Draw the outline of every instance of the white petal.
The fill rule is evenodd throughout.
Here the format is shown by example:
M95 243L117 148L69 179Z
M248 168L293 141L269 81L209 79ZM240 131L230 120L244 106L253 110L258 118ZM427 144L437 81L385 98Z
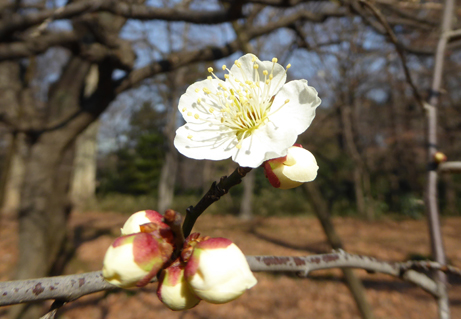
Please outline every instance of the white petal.
M273 78L270 84L270 88L268 96L270 97L276 94L286 82L286 70L280 64L267 61L262 62L257 57L255 62L251 62L254 56L253 54L247 54L237 60L241 63L241 69L234 64L230 70L232 75L226 82L231 82L234 88L238 88L239 87L238 83L235 83L234 78L237 78L239 81L244 82L247 80L260 83L260 87L263 88L265 84L265 77L263 73L264 70L267 70L270 75L272 71ZM256 71L253 67L254 63L258 64L259 67ZM258 73L258 76L255 74ZM274 69L272 70L272 66Z
M234 243L224 249L205 249L201 252L198 273L189 279L189 283L197 296L211 303L223 303L228 302L237 298L247 290L254 286L257 282L256 278L254 277L242 252Z
M241 149L234 154L233 159L236 162L241 166L255 168L260 166L265 161L274 158L285 156L288 148L294 144L297 138L296 131L289 125L277 127L273 125L273 123L269 122L255 130L251 135L243 140Z
M121 234L124 235L128 235L141 232L140 231L140 225L146 224L151 222L147 217L145 211L141 211L131 215L127 220L123 226L121 230Z
M175 310L184 310L189 309L197 305L201 301L191 290L189 285L185 279L183 271L182 270L179 280L177 284L173 286L168 285L163 282L159 284L158 291L158 295L162 302L167 305L170 309Z
M237 142L236 134L224 126L218 125L192 123L188 123L176 130L176 135L174 140L174 144L177 150L184 155L190 158L197 159L222 160L231 157L235 150L235 146Z
M133 244L125 244L116 247L110 246L106 253L102 272L105 280L112 284L123 288L134 287L139 281L145 277L148 273L142 269L134 262L133 251Z
M195 83L189 86L185 93L181 97L178 104L178 108L185 121L189 123L202 123L206 120L213 120L220 119L221 115L219 111L222 106L217 99L212 97L212 95L206 94L202 89L209 89L213 94L218 92L219 83L225 84L226 82L215 79L210 80L206 79ZM210 107L215 108L215 112L210 113ZM201 103L198 103L198 99L201 99Z
M307 85L307 80L296 80L285 84L275 98L272 105L269 117L270 121L276 125L282 127L288 125L294 129L298 135L304 132L310 125L315 116L316 108L320 105L321 101L316 90L312 87ZM286 100L290 100L287 104L283 105Z
M288 178L294 181L301 182L309 182L315 179L317 175L318 167L317 163L315 158L311 152L303 148L297 147L291 147L288 151L288 156L294 159L296 163L291 166L283 165L283 174Z

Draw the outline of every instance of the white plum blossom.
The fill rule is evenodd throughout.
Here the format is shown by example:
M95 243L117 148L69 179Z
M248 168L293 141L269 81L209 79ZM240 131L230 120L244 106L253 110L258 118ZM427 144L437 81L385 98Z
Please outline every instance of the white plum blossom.
M179 152L188 157L196 159L222 160L230 157L241 166L256 168L266 160L286 156L288 148L294 144L298 136L308 128L315 116L315 111L321 101L315 89L307 84L307 80L297 80L286 83L287 70L291 67L290 63L286 68L277 63L276 57L270 61L260 61L254 54L247 54L235 61L230 70L223 64L223 70L228 71L223 81L214 74L212 67L207 70L213 75L204 80L192 84L181 97L178 107L186 123L177 130L174 143Z

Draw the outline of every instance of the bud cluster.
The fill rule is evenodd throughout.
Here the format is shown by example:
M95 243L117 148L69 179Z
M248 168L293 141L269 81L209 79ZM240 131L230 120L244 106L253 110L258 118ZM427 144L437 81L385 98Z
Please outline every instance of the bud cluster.
M237 298L257 283L241 250L228 239L220 238L201 237L199 233L193 233L186 240L179 256L176 260L172 260L174 249L174 234L168 225L164 223L162 215L152 210L147 210L133 214L127 221L121 230L122 236L116 239L109 248L104 259L103 274L106 281L123 288L134 287L141 287L149 283L154 276L158 275L159 281L157 292L159 299L168 307L173 310L185 310L194 307L202 300L217 304L229 302Z

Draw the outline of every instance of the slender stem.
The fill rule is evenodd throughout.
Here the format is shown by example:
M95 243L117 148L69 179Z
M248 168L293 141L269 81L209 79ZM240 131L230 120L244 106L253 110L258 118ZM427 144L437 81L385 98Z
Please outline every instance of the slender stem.
M239 184L246 175L246 174L252 170L252 168L244 167L238 167L229 177L225 176L220 179L219 183L213 182L213 183L208 191L197 204L196 206L190 206L187 210L187 214L184 221L183 226L183 231L185 238L190 234L195 223L198 217L213 203L220 199L220 197L226 194L229 190L232 187Z
M437 182L438 176L437 169L437 165L433 165L434 161L433 157L437 150L437 105L438 105L446 47L451 30L454 8L454 0L446 0L441 23L441 34L437 46L436 53L434 58L435 62L433 74L433 79L429 101L425 106L426 110L427 126L427 145L428 167L425 197L432 250L433 255L437 263L445 265L446 261L440 225L440 218L438 209L437 192ZM447 291L447 279L445 274L440 271L435 271L435 279L440 295L437 299L440 319L450 319L449 301Z

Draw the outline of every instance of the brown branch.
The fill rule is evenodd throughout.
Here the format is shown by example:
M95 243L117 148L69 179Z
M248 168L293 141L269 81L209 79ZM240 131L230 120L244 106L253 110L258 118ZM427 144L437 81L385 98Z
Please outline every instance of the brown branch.
M183 226L183 231L185 238L189 235L197 219L210 205L218 200L229 191L230 188L240 183L247 173L251 171L251 168L245 167L239 167L229 176L225 176L220 179L219 183L213 182L213 183L208 191L197 204L196 206L190 206L187 210L187 214L184 221Z
M71 45L77 44L79 39L75 33L66 31L64 32L52 32L36 37L30 37L20 42L4 43L0 44L0 61L11 59L16 59L23 58L39 54L44 52L51 47L56 46L62 46L67 47Z
M412 90L413 95L420 107L424 110L424 101L414 83L407 65L405 53L403 48L386 19L376 7L371 3L365 0L357 0L362 4L369 8L376 18L385 29L390 39L394 45L397 52L401 61L404 72L406 79Z
M21 31L33 26L41 23L50 18L57 19L68 19L83 13L93 12L101 9L101 4L108 1L101 0L89 0L85 1L74 2L68 5L62 10L56 13L56 9L49 9L25 15L21 14L16 14L4 19L0 23L0 38L3 38L11 34L16 31Z
M183 66L193 63L211 61L226 57L234 53L239 50L239 42L235 40L220 46L212 46L194 51L173 53L163 60L156 61L142 68L132 71L125 77L116 82L117 87L116 92L118 94L134 87L144 80L158 74L175 70ZM298 21L305 21L322 22L331 17L338 17L343 16L347 13L343 10L335 10L322 13L315 13L305 10L301 10L289 16L284 17L272 23L269 23L264 26L246 30L247 35L249 40L265 35L280 28L289 27Z
M371 273L383 273L413 283L433 295L438 297L439 293L433 280L425 275L414 270L427 270L438 269L461 277L461 269L450 266L443 266L438 263L429 261L423 262L419 261L395 262L380 261L372 257L349 254L341 250L334 253L299 257L283 256L246 256L248 262L252 271L257 272L296 272L303 276L317 270L337 268L350 268L363 269ZM58 300L57 305L76 300L85 295L101 291L113 290L118 288L104 281L101 271L97 271L83 274L4 282L0 282L0 306L47 300Z
M242 1L234 1L232 6L227 10L223 9L210 11L196 10L192 10L180 8L162 8L136 4L130 4L119 1L107 0L88 0L86 1L72 2L61 10L51 9L25 15L19 14L15 14L8 18L0 22L0 38L7 36L16 31L21 31L38 24L42 23L46 20L52 18L55 20L72 18L81 14L99 11L105 11L127 18L142 20L153 20L178 21L202 24L219 24L240 18L242 16L241 9Z

